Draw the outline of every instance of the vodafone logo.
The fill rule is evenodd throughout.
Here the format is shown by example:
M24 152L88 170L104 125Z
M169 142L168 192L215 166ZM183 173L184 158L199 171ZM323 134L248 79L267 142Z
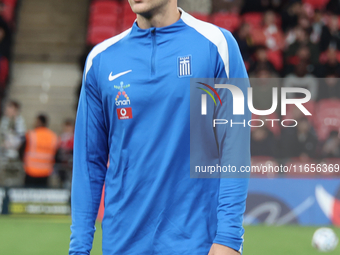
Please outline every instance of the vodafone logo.
M122 116L126 116L127 112L125 108L121 108L123 109L120 109L120 113Z
M132 113L132 108L130 107L126 108L121 108L117 109L117 111L118 119L122 120L127 119L131 119L133 118Z

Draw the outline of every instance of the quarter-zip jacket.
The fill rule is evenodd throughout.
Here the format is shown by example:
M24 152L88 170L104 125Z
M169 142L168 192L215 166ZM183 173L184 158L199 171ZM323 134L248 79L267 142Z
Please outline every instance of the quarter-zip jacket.
M104 255L187 255L207 255L213 242L228 246L242 252L243 235L244 231L242 225L248 182L247 178L219 179L190 178L190 78L246 78L247 74L236 42L230 32L199 20L182 11L181 19L169 26L160 28L141 29L135 22L132 28L96 46L88 56L83 77L83 82L76 121L72 195L72 230L69 254L89 254L92 246L96 218L104 183L105 181L105 211L102 224L103 236L102 247ZM248 127L227 129L228 134L219 133L217 140L211 136L214 132L207 132L208 140L220 149L220 163L226 165L230 164L237 167L250 165L250 132ZM225 101L226 107L232 109L231 93L221 99ZM215 163L216 155L211 154L211 162ZM249 118L250 114L246 113L242 118ZM245 95L247 86L241 88ZM107 169L108 156L110 164Z

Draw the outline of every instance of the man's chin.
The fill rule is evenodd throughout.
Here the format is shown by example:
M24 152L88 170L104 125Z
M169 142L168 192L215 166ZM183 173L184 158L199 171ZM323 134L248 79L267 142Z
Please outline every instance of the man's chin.
M134 3L132 6L132 11L137 14L145 14L150 12L150 8L146 5L148 4L142 3Z

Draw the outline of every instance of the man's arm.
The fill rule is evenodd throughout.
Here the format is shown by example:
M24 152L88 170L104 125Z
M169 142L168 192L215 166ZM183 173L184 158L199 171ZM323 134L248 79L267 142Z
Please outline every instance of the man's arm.
M220 158L220 166L226 166L235 167L236 171L240 171L241 167L250 166L250 128L247 123L251 118L251 114L247 106L247 91L249 84L247 73L237 44L235 40L229 32L222 30L228 42L229 56L229 79L224 79L228 83L234 85L241 89L245 98L244 103L244 107L245 111L244 115L233 115L233 101L237 97L233 98L232 93L227 89L220 89L219 91L223 104L220 108L217 108L215 113L217 119L226 119L229 121L227 125L217 125L216 129L216 133L219 146ZM209 255L230 255L242 253L243 239L244 230L242 225L248 188L249 175L237 172L225 176L221 175L219 193L219 205L217 211L218 224L216 237ZM231 125L231 120L235 123ZM222 75L217 77L224 77Z
M104 119L101 95L96 82L94 66L87 72L84 72L83 83L78 108L75 130L74 147L73 175L71 201L72 214L71 239L69 253L71 255L90 254L92 247L93 237L95 230L95 222L101 197L103 184L106 176L108 156L108 131Z

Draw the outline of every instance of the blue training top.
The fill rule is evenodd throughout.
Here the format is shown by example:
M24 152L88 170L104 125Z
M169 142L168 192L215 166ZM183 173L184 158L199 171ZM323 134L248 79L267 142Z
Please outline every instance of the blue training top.
M104 255L176 255L207 255L213 242L221 244L242 252L244 230L242 224L248 185L248 178L218 179L190 178L190 78L247 78L247 73L237 44L230 32L208 23L198 20L181 10L181 18L175 23L167 27L144 29L139 28L136 23L128 30L97 45L88 56L83 77L83 82L76 121L72 193L72 230L69 254L90 254L95 228L95 223L103 187L105 181L105 211L102 224L103 236L102 250ZM221 139L210 139L218 144L221 153L220 162L225 165L231 164L238 167L250 164L250 131L248 127L227 129L227 135L220 135ZM230 97L225 104L232 109L232 101ZM245 94L247 88L243 86L242 90ZM107 169L108 156L110 164Z

